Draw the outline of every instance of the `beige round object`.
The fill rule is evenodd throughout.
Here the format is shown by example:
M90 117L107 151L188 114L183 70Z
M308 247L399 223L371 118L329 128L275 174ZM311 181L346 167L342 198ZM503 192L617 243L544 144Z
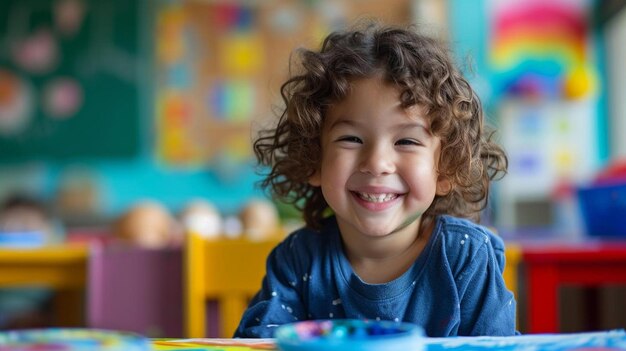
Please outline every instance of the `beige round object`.
M244 208L240 211L240 218L242 223L244 234L249 237L255 239L261 239L277 235L280 229L279 218L277 210L275 206L272 202L265 200L259 200L255 199L248 202Z
M121 217L117 222L115 226L115 235L124 240L145 248L161 248L169 246L171 244L176 231L176 222L164 206L156 202L150 201L145 201L134 206Z
M222 234L223 226L223 221L219 212L212 203L205 200L199 199L190 202L183 210L180 215L180 219L185 233L191 233L198 234L206 238L214 238L219 236Z

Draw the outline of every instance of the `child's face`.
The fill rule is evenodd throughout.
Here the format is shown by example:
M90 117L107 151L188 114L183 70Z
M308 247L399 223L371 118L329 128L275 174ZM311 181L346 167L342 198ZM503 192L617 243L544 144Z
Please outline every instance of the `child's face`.
M408 109L401 108L400 91L379 78L354 80L351 92L345 99L331 106L326 115L321 137L322 149L321 167L309 181L312 186L321 186L324 197L335 213L342 235L381 237L392 233L417 232L420 217L431 204L436 194L441 193L447 188L447 182L438 178L437 163L441 146L439 138L431 135L428 121L422 109L416 106Z

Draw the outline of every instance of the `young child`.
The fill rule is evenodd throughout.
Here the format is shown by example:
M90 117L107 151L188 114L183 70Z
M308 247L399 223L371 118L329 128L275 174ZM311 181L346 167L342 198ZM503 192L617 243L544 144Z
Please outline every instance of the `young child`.
M38 233L42 238L40 244L50 244L64 241L64 235L62 226L44 201L35 196L17 193L9 196L0 203L0 232L13 233ZM41 287L10 287L8 288L0 288L0 330L7 329L17 329L43 327L51 323L50 307L53 293L50 289Z
M469 219L477 220L487 202L489 181L506 172L507 158L484 129L483 113L478 97L453 64L444 47L435 40L416 33L410 28L388 27L372 23L361 28L329 34L319 51L300 51L302 71L283 83L282 94L286 106L275 128L263 131L253 146L260 163L272 168L262 184L277 197L301 206L307 226L294 232L272 251L267 261L267 273L260 290L250 303L235 333L235 337L272 337L277 325L304 320L349 318L411 322L422 326L430 337L462 335L515 335L516 302L503 281L504 245L501 239Z

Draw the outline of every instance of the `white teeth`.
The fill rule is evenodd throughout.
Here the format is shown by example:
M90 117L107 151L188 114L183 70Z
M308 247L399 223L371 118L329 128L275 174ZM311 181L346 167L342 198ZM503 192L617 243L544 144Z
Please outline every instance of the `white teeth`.
M373 202L377 203L386 202L395 199L398 195L394 193L382 194L373 194L357 192L357 194L360 198L369 202Z

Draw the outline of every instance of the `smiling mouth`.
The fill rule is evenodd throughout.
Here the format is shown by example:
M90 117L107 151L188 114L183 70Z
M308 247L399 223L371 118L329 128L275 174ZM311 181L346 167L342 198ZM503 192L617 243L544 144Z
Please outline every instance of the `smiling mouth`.
M374 194L358 192L354 193L361 199L368 202L379 203L387 202L396 199L400 195L396 193L384 193Z

